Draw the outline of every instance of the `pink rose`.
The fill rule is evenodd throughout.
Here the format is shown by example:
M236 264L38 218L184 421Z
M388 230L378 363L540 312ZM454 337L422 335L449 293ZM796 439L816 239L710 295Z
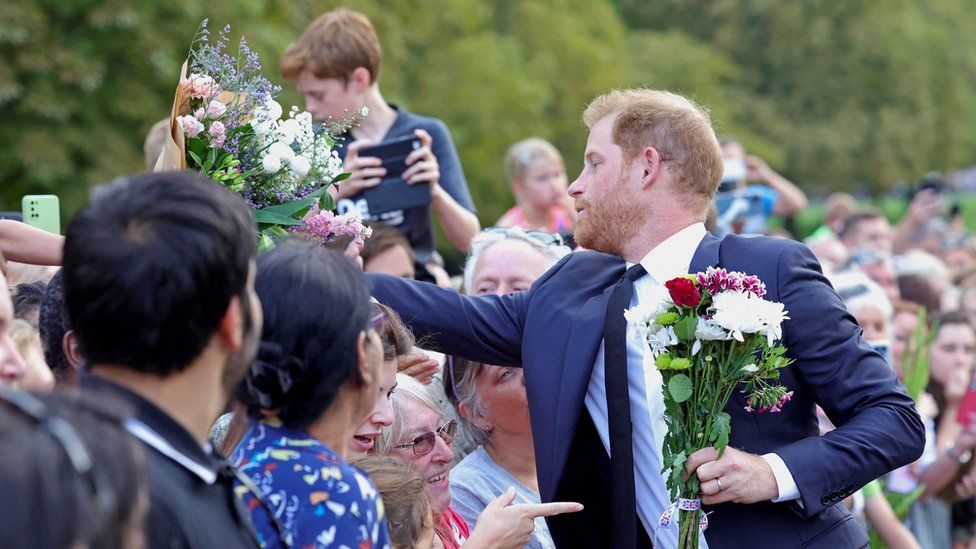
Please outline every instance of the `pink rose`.
M218 118L226 112L227 108L224 104L217 100L213 100L208 104L206 112L207 116L211 118Z
M184 84L184 93L192 98L208 99L217 95L222 91L215 80L210 76L197 73L192 73Z
M226 138L226 130L224 125L219 121L215 121L210 125L209 134L211 138L211 144L215 147L220 148L223 144Z
M190 115L179 116L178 119L182 126L187 137L193 138L200 134L204 128L203 124L196 118Z

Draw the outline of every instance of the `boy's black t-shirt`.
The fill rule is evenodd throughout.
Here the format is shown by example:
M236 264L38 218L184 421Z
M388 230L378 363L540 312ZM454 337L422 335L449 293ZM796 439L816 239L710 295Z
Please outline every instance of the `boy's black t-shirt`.
M397 113L397 118L380 143L411 135L417 129L423 129L432 136L432 151L438 161L440 173L439 184L454 200L471 212L475 210L456 149L446 125L440 120L414 114L390 104ZM412 246L416 262L419 267L429 262L436 247L429 205L392 211L377 215L370 215L366 202L360 193L350 198L339 200L337 204L337 212L341 214L357 211L367 220L379 222L396 228L404 235ZM342 144L347 145L355 140L348 131L343 137ZM339 156L344 159L347 151L347 146L338 147Z

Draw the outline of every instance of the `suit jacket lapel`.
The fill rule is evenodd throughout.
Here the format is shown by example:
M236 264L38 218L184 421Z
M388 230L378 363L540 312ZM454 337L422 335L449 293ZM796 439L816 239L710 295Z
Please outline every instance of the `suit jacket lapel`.
M553 495L560 479L582 410L585 397L595 360L603 338L603 333L607 305L613 286L609 285L602 293L591 298L581 307L572 323L563 367L558 388L558 405L552 437L553 460L549 485L549 496ZM623 272L623 261L620 265L620 277Z

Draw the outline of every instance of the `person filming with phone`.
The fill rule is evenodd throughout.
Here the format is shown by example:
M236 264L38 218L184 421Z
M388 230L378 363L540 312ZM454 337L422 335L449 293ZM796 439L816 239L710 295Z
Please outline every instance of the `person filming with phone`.
M437 119L416 115L385 101L378 84L382 53L379 39L366 15L346 9L336 9L322 15L308 26L296 42L289 47L281 59L281 74L294 82L304 96L307 110L319 121L343 120L364 106L369 113L359 124L344 135L344 146L338 149L350 177L340 183L334 196L340 214L357 210L364 218L395 227L406 237L414 251L418 278L426 279L436 250L430 210L435 212L449 241L461 251L467 252L471 240L481 229L456 150L445 123Z
M787 217L797 214L807 206L807 197L801 189L771 168L759 157L747 154L743 144L724 136L720 141L723 158L723 174L719 190L716 195L717 217L716 225L719 233L728 234L756 235L765 233L769 216Z

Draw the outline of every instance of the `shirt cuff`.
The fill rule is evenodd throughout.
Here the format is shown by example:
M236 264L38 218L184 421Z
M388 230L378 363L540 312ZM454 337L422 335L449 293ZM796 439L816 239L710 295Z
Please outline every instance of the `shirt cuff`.
M778 495L770 501L774 502L784 502L800 499L800 493L793 477L782 458L774 453L768 453L761 456L771 468L777 485Z

